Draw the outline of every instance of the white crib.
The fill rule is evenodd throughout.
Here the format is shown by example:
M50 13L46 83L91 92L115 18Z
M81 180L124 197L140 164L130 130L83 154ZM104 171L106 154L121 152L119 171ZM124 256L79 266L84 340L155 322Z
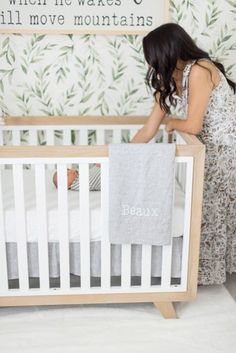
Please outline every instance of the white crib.
M108 171L109 161L107 143L118 143L122 142L122 131L126 130L127 136L131 139L144 123L147 117L8 117L0 129L0 290L0 306L101 303L153 302L166 319L176 317L173 302L192 300L196 297L200 232L205 149L195 136L175 132L176 145L176 178L184 196L184 208L183 231L181 235L181 256L176 260L180 262L179 273L173 277L174 267L173 257L176 252L174 247L178 240L173 239L172 244L153 250L151 246L143 245L138 250L132 245L123 245L117 250L109 243L108 224ZM95 202L89 190L89 163L101 163L101 186L99 210L99 243L91 243L91 219L93 215L89 204ZM52 173L56 168L58 173L57 206L57 228L56 240L49 241L49 208L47 202L48 193L46 183L48 173ZM71 197L77 198L79 203L79 247L70 239L71 225L71 214L68 207ZM67 167L78 166L80 175L80 191L71 195L67 188ZM9 240L7 236L7 208L5 204L7 188L12 178L11 190L14 207L14 221L8 222L15 238ZM30 186L34 198L35 218L29 217L26 211L28 182L24 175L33 172L33 186ZM50 273L49 253L54 246L58 255L57 261L59 272L57 283L52 281ZM38 247L30 250L29 221L39 235L35 241ZM79 262L79 272L73 285L71 270L71 248L73 252L73 261ZM37 285L33 285L29 261L34 267L37 257ZM96 132L96 145L88 145L88 133L91 129ZM13 261L17 269L17 279L12 279L9 273ZM158 275L152 276L155 253L158 258ZM90 262L95 260L99 252L99 270L95 269L96 275ZM132 269L134 257L139 254L138 270ZM39 140L44 131L46 145L39 145ZM163 141L168 142L168 136L162 127ZM62 143L54 137L61 131ZM10 259L11 245L15 249ZM112 266L120 267L119 274Z

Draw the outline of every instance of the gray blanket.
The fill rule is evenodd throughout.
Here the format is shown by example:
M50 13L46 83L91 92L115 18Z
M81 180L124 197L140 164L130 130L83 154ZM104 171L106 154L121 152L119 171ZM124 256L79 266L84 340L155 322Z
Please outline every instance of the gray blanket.
M109 144L109 232L110 242L114 244L134 244L167 245L171 242L174 184L175 152L176 148L175 144L155 143L151 144L139 143L141 144L121 143L121 144Z

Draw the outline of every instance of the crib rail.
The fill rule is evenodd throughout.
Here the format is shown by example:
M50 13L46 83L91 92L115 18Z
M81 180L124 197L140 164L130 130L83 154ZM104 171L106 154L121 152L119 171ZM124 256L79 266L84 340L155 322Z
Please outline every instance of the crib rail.
M147 120L147 116L113 116L106 116L98 117L94 116L46 117L43 116L39 117L6 117L4 125L0 126L0 145L14 145L18 146L22 144L31 146L40 144L40 134L43 133L45 141L43 143L47 145L55 145L56 132L61 131L61 139L60 144L67 145L88 145L88 134L89 130L96 130L96 145L102 145L106 144L106 131L113 131L112 142L114 143L118 143L122 141L122 131L125 130L129 131L128 139L131 139ZM195 136L184 133L178 133L178 144L186 144L196 145L200 143ZM167 142L170 140L170 136L165 132L164 128L166 119L164 119L160 128L163 135L163 142ZM24 134L26 134L25 141L24 140Z
M129 301L129 293L151 294L146 298L136 295L136 301L149 301L152 294L158 295L165 300L164 294L169 293L169 298L176 300L185 300L196 295L196 291L200 234L201 207L203 182L204 154L204 146L192 135L176 133L176 162L178 166L184 166L180 171L180 179L184 180L185 196L185 217L181 280L181 284L171 284L171 275L172 245L162 247L162 266L161 283L157 285L151 285L151 246L142 245L141 284L137 286L131 286L131 245L122 245L121 266L121 286L111 286L111 275L110 271L111 251L108 234L108 189L109 165L108 146L104 144L104 132L106 128L113 131L113 142L121 143L122 129L127 128L134 135L145 121L146 117L121 117L117 119L99 117L100 122L93 117L80 118L78 123L78 117L45 119L41 118L23 118L21 122L13 118L8 118L5 126L0 128L4 131L12 131L14 144L10 146L2 146L0 152L0 166L12 166L13 177L15 189L15 204L17 216L16 222L19 271L19 290L8 290L6 247L6 240L4 234L4 223L1 224L0 253L0 264L3 274L0 279L0 300L5 306L4 296L12 297L28 296L75 295L104 294L108 296L96 297L95 301L120 302L122 298L114 300L109 295L127 295L123 301ZM75 288L70 287L68 220L68 201L66 171L68 164L78 164L80 169L80 190L79 201L82 206L80 216L83 221L83 231L81 237L81 285ZM41 235L38 239L38 245L40 288L36 289L29 289L27 253L27 238L25 224L23 169L24 163L33 166L35 174L36 206ZM49 283L48 245L46 203L45 176L46 166L52 164L56 165L58 174L58 227L60 234L59 246L60 250L60 288L50 288ZM89 180L89 163L101 163L101 222L102 228L101 251L101 283L99 287L92 288L90 284L90 243ZM54 131L60 127L65 133L63 140L63 146L37 146L37 131L45 127L50 133L51 144L54 144ZM71 146L70 131L76 128L81 133L80 146ZM30 146L20 145L20 131L28 130L33 132L30 138ZM88 146L87 129L97 129L97 145ZM0 218L3 219L3 205L0 198ZM0 178L0 196L3 192ZM94 302L86 297L84 301ZM14 131L17 132L14 139ZM163 137L168 138L167 133Z
M79 156L86 157L108 157L108 146L104 145L95 145L91 146L29 146L5 146L1 147L0 153L0 157L5 159L7 165L7 158L22 158L21 163L24 162L30 161L29 158L41 158L39 157L48 158L71 158L70 161ZM187 156L193 156L204 148L202 145L176 145L176 156L182 157Z
M78 117L8 117L5 119L5 123L0 129L0 145L10 144L15 145L27 144L30 145L37 145L42 143L48 145L55 145L56 142L65 145L69 145L73 144L78 145L87 145L88 143L89 131L96 131L96 144L106 144L106 131L113 131L113 136L112 138L114 143L121 141L122 137L122 130L128 130L130 133L129 137L131 138L143 124L147 117L110 117L80 116ZM58 133L61 140L56 139Z

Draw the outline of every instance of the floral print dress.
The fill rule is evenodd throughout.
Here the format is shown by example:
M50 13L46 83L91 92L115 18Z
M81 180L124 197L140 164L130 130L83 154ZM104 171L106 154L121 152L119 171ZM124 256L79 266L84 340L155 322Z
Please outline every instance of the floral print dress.
M219 70L220 78L220 82L212 91L206 112L204 117L202 130L197 136L202 143L206 146L206 153L204 177L203 205L202 212L200 255L198 283L203 285L212 284L222 284L226 279L226 272L236 272L236 96L227 81L224 75ZM188 81L191 68L196 62L196 60L186 66L183 73L183 92L180 102L185 115L187 117L188 99Z

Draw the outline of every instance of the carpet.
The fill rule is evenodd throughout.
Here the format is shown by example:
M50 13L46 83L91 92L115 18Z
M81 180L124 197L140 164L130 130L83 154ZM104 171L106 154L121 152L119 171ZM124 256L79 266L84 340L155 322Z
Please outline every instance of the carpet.
M176 303L176 308L179 319L175 320L164 320L153 304L123 304L40 307L0 308L0 352L5 353L110 353L171 353L224 353L231 353L235 351L236 343L236 304L224 286L204 286L199 288L197 299L192 302Z

